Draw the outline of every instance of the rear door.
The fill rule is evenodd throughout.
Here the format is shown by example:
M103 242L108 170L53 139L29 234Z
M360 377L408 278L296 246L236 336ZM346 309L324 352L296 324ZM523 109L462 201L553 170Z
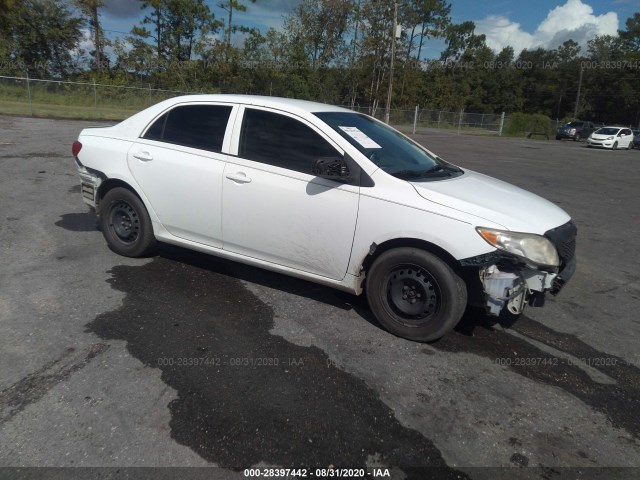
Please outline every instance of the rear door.
M633 135L630 129L624 129L619 133L621 133L619 146L622 148L628 148L632 142L633 140Z
M221 182L227 156L222 153L227 138L227 128L235 111L231 104L179 104L155 120L127 153L129 168L165 228L172 234L178 237L216 247L222 247L221 204Z
M233 144L231 152L238 155L230 158L225 167L223 182L223 231L224 249L276 264L338 280L344 278L349 262L357 218L359 198L359 186L318 178L311 173L313 163L317 158L342 156L344 152L318 129L304 119L278 111L246 107L238 115L243 115L237 146Z

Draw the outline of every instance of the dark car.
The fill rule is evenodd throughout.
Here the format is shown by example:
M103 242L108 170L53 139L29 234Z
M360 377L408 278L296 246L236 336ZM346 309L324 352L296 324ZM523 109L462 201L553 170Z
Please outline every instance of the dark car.
M556 140L561 140L565 138L577 141L588 138L591 133L598 128L594 123L587 121L574 120L559 127L556 133Z
M634 136L633 141L631 147L632 148L640 149L640 129L631 129Z

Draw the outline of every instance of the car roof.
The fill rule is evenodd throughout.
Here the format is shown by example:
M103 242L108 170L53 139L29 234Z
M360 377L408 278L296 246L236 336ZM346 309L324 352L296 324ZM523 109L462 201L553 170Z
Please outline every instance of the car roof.
M200 95L188 95L176 97L169 99L175 103L202 102L224 102L274 108L291 111L303 111L309 113L327 111L352 111L345 108L318 102L279 97L252 95L230 94L204 94Z
M317 102L287 98L252 95L228 94L201 94L199 95L188 95L173 97L152 106L128 118L114 127L123 137L137 136L156 116L175 105L186 103L226 103L255 106L281 110L302 116L318 112L343 112L356 113L346 108Z

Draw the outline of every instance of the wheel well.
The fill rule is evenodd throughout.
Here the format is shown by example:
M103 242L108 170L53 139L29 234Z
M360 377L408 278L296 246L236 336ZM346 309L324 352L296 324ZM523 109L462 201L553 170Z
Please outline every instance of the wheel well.
M99 205L102 200L107 193L114 188L119 187L124 188L130 191L140 198L138 194L130 185L123 181L118 179L107 179L100 184L96 197L97 209L99 209Z
M448 252L439 246L424 240L408 238L400 238L387 241L379 245L372 244L373 253L369 253L362 264L365 274L364 278L360 286L364 288L364 282L366 282L366 274L375 260L383 253L392 249L405 247L421 249L433 254L446 263L465 283L470 302L478 302L477 298L483 299L482 294L482 288L479 282L478 269L473 267L462 267L458 261Z
M426 251L435 255L445 262L455 271L460 270L460 265L452 255L442 248L430 242L418 239L406 238L400 238L389 240L379 245L372 245L373 252L366 257L363 263L363 268L366 273L374 262L382 253L392 249L405 247L416 248Z

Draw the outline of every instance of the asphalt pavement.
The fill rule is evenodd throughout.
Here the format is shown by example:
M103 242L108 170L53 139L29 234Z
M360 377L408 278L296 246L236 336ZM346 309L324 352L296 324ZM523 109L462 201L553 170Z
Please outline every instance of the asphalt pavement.
M578 227L578 272L557 298L549 298L544 309L529 308L514 325L502 325L470 310L453 333L432 344L413 343L388 334L374 320L363 299L314 284L163 244L154 258L128 259L110 252L96 227L95 215L83 205L70 149L80 130L96 122L0 117L0 467L122 467L191 467L216 467L188 472L245 479L248 467L306 468L312 477L321 468L388 468L392 478L496 478L497 474L527 478L559 478L580 471L609 478L637 478L640 473L640 257L637 253L640 226L639 151L605 151L586 148L584 143L461 135L428 130L414 137L449 162L500 178L541 195L569 211ZM102 475L106 471L88 469L84 478ZM29 475L33 470L4 470L0 472ZM161 470L184 477L185 471Z

